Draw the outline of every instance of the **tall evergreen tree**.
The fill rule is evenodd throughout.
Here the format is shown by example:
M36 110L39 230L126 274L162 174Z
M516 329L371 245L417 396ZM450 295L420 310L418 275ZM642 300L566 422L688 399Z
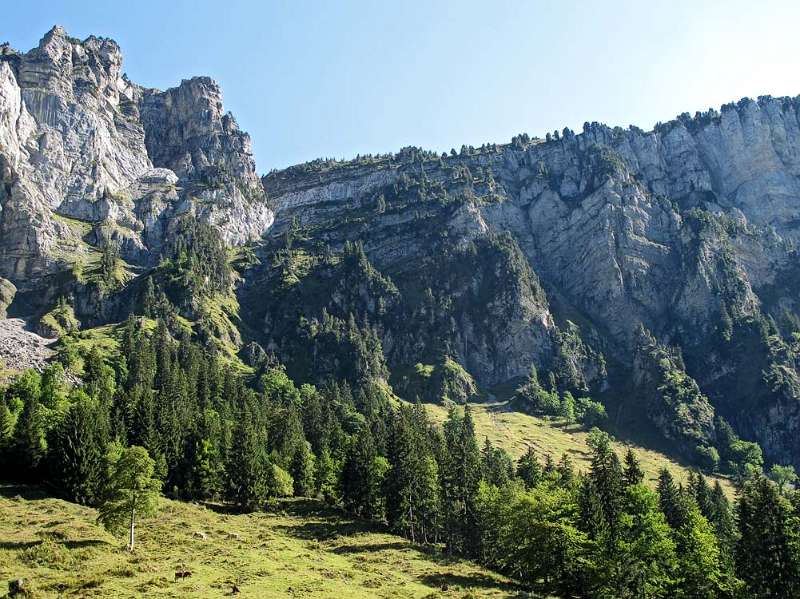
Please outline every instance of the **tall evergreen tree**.
M345 507L357 515L371 516L371 507L376 503L377 499L370 496L375 487L372 480L373 472L373 463L377 456L371 432L367 429L353 439L345 457L342 472L342 497Z
M639 461L631 448L629 447L626 452L624 460L624 466L623 479L626 486L631 486L641 484L644 480L644 474Z
M542 467L538 460L534 451L533 447L529 445L524 454L518 459L516 470L516 476L522 480L526 488L530 489L534 487L541 481L543 476Z
M54 479L69 500L88 505L95 505L100 499L106 472L106 451L110 439L108 413L106 407L80 391L74 391L71 398L72 404L64 417L53 432L49 446L50 468Z
M228 497L243 510L252 511L261 506L267 498L274 470L266 452L266 434L254 421L252 407L246 404L234 433L232 446L226 467L228 490Z
M476 501L480 480L480 454L475 436L474 425L469 404L464 409L464 416L460 417L453 408L450 412L444 428L447 462L443 470L442 485L445 541L449 552L459 552L471 557L479 551L478 529L476 519Z
M615 538L622 510L623 492L624 488L622 467L618 457L611 447L609 437L604 434L592 435L591 441L592 457L591 461L590 476L599 497L605 522L611 538Z
M674 529L680 529L684 524L688 515L688 505L683 492L675 483L672 475L667 468L662 468L659 474L658 484L657 488L659 499L659 505L666 518L667 523Z
M720 549L725 560L730 563L730 567L733 568L733 559L735 543L737 538L737 531L732 508L728 499L719 481L715 481L715 484L711 492L710 501L710 512L708 518L714 529L720 545Z
M759 477L745 484L739 499L737 508L740 536L736 549L737 571L746 584L748 596L754 599L774 599L799 596L800 592L800 565L798 551L798 519L789 502L781 495L777 486L764 477Z
M290 474L292 475L294 486L293 492L295 496L302 497L311 497L314 493L314 482L315 462L314 455L311 450L310 445L307 441L303 441L301 445L295 453L291 465Z
M396 412L389 431L388 448L389 471L386 475L386 504L387 518L391 526L414 541L426 542L436 535L438 524L438 481L439 471L428 442L425 423L413 409L401 408ZM474 465L479 469L479 462Z
M481 454L481 466L482 478L488 483L497 486L503 486L509 482L513 474L513 465L509 456L502 448L497 448L492 445L490 441L486 438Z
M46 433L43 413L45 408L41 405L36 397L29 397L25 402L16 424L12 441L12 459L17 466L16 470L21 478L27 480L35 480L39 475L39 468L46 455L47 450Z

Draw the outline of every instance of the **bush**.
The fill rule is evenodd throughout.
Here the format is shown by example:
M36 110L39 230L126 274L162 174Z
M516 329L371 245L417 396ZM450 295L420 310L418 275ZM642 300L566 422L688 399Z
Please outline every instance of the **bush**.
M718 469L720 462L719 452L713 447L698 445L695 451L695 459L700 468L708 472L714 472Z
M584 427L589 428L600 426L607 421L607 414L603 405L589 398L579 398L576 403L577 419Z
M292 476L278 465L273 464L273 481L274 487L273 491L275 496L280 497L292 497L294 490L294 482Z

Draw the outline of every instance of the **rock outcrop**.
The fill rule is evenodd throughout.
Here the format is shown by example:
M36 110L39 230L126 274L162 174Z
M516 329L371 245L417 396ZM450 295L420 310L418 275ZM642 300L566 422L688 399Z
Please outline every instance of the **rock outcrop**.
M11 304L16 293L16 287L8 280L0 278L0 319L6 318L7 313L7 309Z
M69 37L61 27L53 27L34 50L22 54L5 45L0 54L0 273L21 287L29 287L36 278L70 267L80 258L88 262L98 246L110 242L119 245L124 258L133 264L149 264L156 260L174 217L188 213L219 227L228 243L239 244L258 239L271 224L272 216L256 174L248 135L240 131L232 116L223 113L220 88L208 78L198 77L164 92L141 88L122 74L122 55L115 41L92 36L82 41Z

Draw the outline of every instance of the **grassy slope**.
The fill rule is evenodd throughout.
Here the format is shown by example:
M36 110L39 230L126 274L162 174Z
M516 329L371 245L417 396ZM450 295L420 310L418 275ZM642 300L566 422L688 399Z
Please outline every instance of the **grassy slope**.
M95 510L55 499L38 496L35 490L0 486L0 597L8 580L22 577L31 584L39 597L71 596L90 597L219 597L229 595L234 582L238 582L242 597L336 597L506 597L519 595L520 589L502 577L463 560L449 560L440 555L426 553L376 526L350 518L310 500L284 500L273 512L244 515L219 513L201 506L163 499L159 515L141 523L136 551L132 555L122 549L123 543L95 524ZM183 567L194 574L187 579L175 582L174 573ZM209 539L192 538L194 531L204 531ZM227 538L230 533L241 534L241 540Z
M586 442L588 434L579 425L569 425L554 419L547 419L509 410L504 402L496 403L472 404L477 436L481 445L486 436L493 443L507 450L515 459L524 453L530 444L541 457L550 452L556 462L565 451L572 459L577 470L587 470L589 466L589 450ZM631 445L640 461L648 482L654 487L660 469L665 465L679 481L685 482L690 469L657 451L642 447ZM443 422L447 416L447 408L440 405L426 404L426 408L434 421ZM718 478L729 496L733 498L734 490L731 481L723 477L710 477L711 482ZM627 445L615 441L615 447L622 460Z

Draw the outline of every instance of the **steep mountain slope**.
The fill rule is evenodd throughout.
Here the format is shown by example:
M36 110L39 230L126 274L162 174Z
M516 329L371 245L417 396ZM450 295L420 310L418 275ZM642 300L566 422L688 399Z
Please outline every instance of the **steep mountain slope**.
M736 460L726 419L743 438L760 443L770 461L800 464L800 380L797 369L800 282L796 249L800 211L800 99L762 97L661 124L649 132L587 123L579 135L567 130L537 140L521 134L509 144L466 147L442 156L414 148L345 162L316 161L257 177L248 137L223 110L219 87L208 78L194 78L164 92L140 87L121 74L121 53L114 41L92 37L80 42L56 27L29 53L0 50L0 275L14 284L3 284L2 304L12 314L38 319L59 309L61 332L121 321L130 311L149 311L155 287L175 309L174 322L258 369L279 360L297 381L345 380L356 389L392 388L403 398L470 400L523 379L534 365L557 391L600 395L614 412L617 429L647 424L690 460L719 451L723 463ZM201 259L188 258L186 247L202 243ZM235 269L235 288L227 282L229 267Z
M365 312L379 327L390 366L402 367L442 352L453 355L482 385L490 386L525 374L532 364L555 373L559 388L611 390L613 396L635 395L631 408L646 411L654 424L689 455L698 446L718 443L714 412L730 420L747 437L759 440L771 459L796 462L800 454L793 432L798 414L795 353L790 335L796 328L794 265L798 208L798 100L762 98L657 126L652 133L587 124L579 136L568 130L539 141L520 136L509 145L468 148L442 157L410 148L393 157L369 157L349 163L313 163L264 177L264 185L278 216L270 236L294 231L294 245L327 243L336 251L345 240L360 240L368 260L398 286L400 299L383 315ZM480 289L486 266L515 280L511 288L496 280ZM685 387L670 395L667 375L686 370ZM255 313L267 338L275 327L275 313ZM265 287L256 275L250 278L253 290ZM502 267L492 257L504 247Z

